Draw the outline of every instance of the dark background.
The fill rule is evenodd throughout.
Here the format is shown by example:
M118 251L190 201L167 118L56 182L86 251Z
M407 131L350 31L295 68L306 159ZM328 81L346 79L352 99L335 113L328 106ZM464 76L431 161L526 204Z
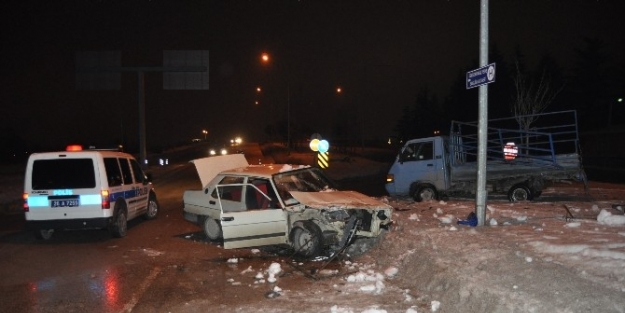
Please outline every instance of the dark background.
M222 141L238 135L249 141L285 140L288 119L293 140L302 140L317 132L334 142L362 141L372 145L384 144L390 138L432 134L432 130L445 129L449 119L472 120L477 117L477 89L466 90L463 77L467 71L478 67L480 1L380 1L169 1L162 0L86 1L10 1L3 4L0 98L1 137L4 158L26 151L63 148L68 142L110 147L122 143L129 151L138 150L137 76L123 72L121 90L76 91L75 58L76 51L120 50L124 67L162 66L163 50L209 50L209 91L174 91L162 89L162 73L146 73L147 138L149 150L156 151L203 137L202 130L209 130L208 139ZM547 70L556 90L562 90L548 111L578 109L582 131L620 128L625 104L615 102L623 94L625 11L623 1L592 1L504 0L490 2L490 62L497 62L497 81L489 86L489 117L508 116L514 93L511 84L516 60L528 76ZM272 62L264 66L260 61L262 51L271 54ZM343 88L341 95L335 92L337 85ZM255 93L256 86L263 86L260 94ZM614 112L608 122L609 108Z

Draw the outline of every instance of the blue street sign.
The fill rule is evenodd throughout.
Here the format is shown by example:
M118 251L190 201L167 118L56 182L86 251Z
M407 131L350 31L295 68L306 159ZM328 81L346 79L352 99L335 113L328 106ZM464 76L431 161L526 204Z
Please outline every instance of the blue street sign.
M467 72L466 77L466 89L470 89L476 87L491 83L495 81L495 63L492 63L483 67Z

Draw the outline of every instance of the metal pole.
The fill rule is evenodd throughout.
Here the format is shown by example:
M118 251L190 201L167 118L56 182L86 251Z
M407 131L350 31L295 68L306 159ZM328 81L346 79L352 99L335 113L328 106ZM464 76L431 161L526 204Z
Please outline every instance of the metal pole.
M287 149L290 155L290 85L287 81Z
M476 200L476 210L479 226L484 226L485 222L486 202L487 195L486 188L486 167L488 112L488 83L479 87L479 116L478 139L478 162ZM489 37L488 26L488 0L481 0L480 9L480 33L479 66L482 67L488 65L488 41Z
M138 76L138 94L139 116L139 127L140 157L140 161L142 168L147 168L146 157L147 153L146 142L145 103L145 76L143 71L137 72Z

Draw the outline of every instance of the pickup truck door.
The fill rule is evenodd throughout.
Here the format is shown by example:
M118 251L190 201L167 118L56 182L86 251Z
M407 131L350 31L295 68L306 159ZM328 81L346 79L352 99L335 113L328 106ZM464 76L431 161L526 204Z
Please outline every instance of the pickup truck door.
M434 139L420 142L410 143L404 147L399 156L398 169L395 173L395 177L396 185L408 189L413 182L428 182L440 189L438 178L443 176L439 175L439 171L442 167L442 158L435 158L434 143ZM408 190L403 190L406 194Z
M250 199L258 199L259 193L264 197L269 197L258 189L259 188L250 184L240 184L237 186L221 186L229 189L240 188L241 194L246 196L241 197L241 206L236 206L241 210L229 210L227 205L221 207L220 221L221 223L225 249L241 248L248 247L282 244L287 243L287 224L285 212L280 207L272 207L260 208L255 200L254 204Z

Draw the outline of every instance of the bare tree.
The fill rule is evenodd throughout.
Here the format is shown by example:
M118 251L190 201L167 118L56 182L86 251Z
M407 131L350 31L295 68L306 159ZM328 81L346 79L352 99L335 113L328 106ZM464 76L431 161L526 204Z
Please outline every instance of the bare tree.
M551 78L548 74L546 69L542 69L539 75L534 75L532 79L520 69L519 62L515 62L516 68L516 75L513 79L516 93L512 109L516 120L523 131L528 132L531 128L531 126L538 118L537 114L541 113L549 106L564 87L563 86L558 89L553 89ZM521 134L521 140L524 144L523 154L527 155L530 153L529 144L530 136Z
M521 127L524 131L528 131L537 118L536 114L543 112L553 101L563 88L555 89L553 88L550 77L545 69L543 70L537 79L531 79L524 73L520 69L518 61L515 62L516 68L516 75L513 80L516 91L516 95L512 108L514 116Z

